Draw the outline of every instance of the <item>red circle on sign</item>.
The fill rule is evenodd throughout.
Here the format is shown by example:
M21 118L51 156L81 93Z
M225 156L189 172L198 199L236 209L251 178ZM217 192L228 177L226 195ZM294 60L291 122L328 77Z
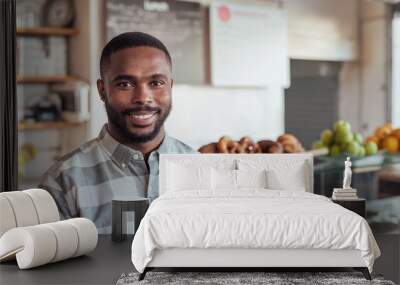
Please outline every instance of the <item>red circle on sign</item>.
M226 6L220 6L218 9L218 14L221 21L225 22L229 21L230 17L230 11L228 7Z

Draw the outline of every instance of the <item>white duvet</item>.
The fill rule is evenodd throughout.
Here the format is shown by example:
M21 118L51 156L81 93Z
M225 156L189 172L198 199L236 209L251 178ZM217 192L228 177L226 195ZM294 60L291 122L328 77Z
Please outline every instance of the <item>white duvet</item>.
M132 244L132 261L136 269L141 273L152 258L155 249L175 248L271 248L278 249L282 248L297 249L359 249L367 267L372 272L374 260L381 254L367 222L360 216L332 202L326 197L305 192L252 189L230 192L219 192L218 196L192 191L166 193L154 201L141 222Z

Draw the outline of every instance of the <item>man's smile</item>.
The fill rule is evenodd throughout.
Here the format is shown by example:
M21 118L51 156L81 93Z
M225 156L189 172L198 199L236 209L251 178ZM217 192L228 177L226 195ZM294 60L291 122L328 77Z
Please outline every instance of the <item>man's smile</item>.
M139 111L137 112L129 112L126 116L129 122L133 125L137 127L145 127L150 125L154 123L157 119L157 114L160 112L156 111Z

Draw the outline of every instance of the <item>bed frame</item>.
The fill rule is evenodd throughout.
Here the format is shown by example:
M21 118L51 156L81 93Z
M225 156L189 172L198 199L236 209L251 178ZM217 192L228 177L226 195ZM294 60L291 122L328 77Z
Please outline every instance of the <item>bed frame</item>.
M308 268L352 268L362 272L367 281L372 279L359 250L340 250L318 249L276 249L222 248L199 249L195 248L170 248L170 249L155 250L152 261L148 264L143 273L139 274L139 280L143 280L147 272L156 268L212 268L230 268L236 271L244 271L255 268L259 269L272 268ZM240 159L268 159L279 160L283 162L294 159L299 160L304 160L306 169L306 192L313 192L313 159L311 155L307 154L287 154L283 155L265 154L233 154L222 155L220 154L187 154L183 155L163 154L160 159L160 195L166 191L165 187L167 176L167 161L181 161L185 159L193 161L201 161L201 164L207 163L212 164L215 162L221 163L221 159L230 162Z
M246 271L246 269L262 268L302 268L328 268L349 267L362 272L367 281L372 279L359 250L337 250L315 249L239 249L235 248L217 249L170 248L172 249L155 250L153 259L139 276L139 280L143 280L147 272L157 268L231 268L237 271Z

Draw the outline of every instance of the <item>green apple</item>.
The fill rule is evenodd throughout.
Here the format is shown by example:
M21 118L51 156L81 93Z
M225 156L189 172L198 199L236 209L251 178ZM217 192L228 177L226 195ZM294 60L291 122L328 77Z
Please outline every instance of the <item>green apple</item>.
M366 143L365 146L366 155L373 155L377 153L378 149L378 147L376 143L372 141L370 141Z
M333 131L329 129L326 129L322 131L321 135L321 139L322 143L326 146L328 146L332 145L334 137L334 135Z
M312 149L317 149L324 148L325 146L321 140L320 140L313 142L312 147Z
M349 123L345 121L341 120L339 121L337 121L334 125L334 130L335 132L348 131L350 132L351 131L351 127Z
M352 141L348 143L346 148L346 152L350 154L352 156L357 156L359 152L360 145L356 142L354 141Z
M330 149L330 155L333 156L338 156L341 152L340 146L336 145L333 145Z
M360 144L364 143L363 142L363 138L361 134L359 133L354 133L354 140L358 142Z
M347 143L342 144L338 145L340 146L342 152L346 152L347 147Z
M353 140L353 134L350 132L352 131L344 130L340 130L335 133L335 144L344 145L348 144L349 143Z
M364 146L360 146L359 149L359 151L358 156L363 157L366 155L366 150Z

